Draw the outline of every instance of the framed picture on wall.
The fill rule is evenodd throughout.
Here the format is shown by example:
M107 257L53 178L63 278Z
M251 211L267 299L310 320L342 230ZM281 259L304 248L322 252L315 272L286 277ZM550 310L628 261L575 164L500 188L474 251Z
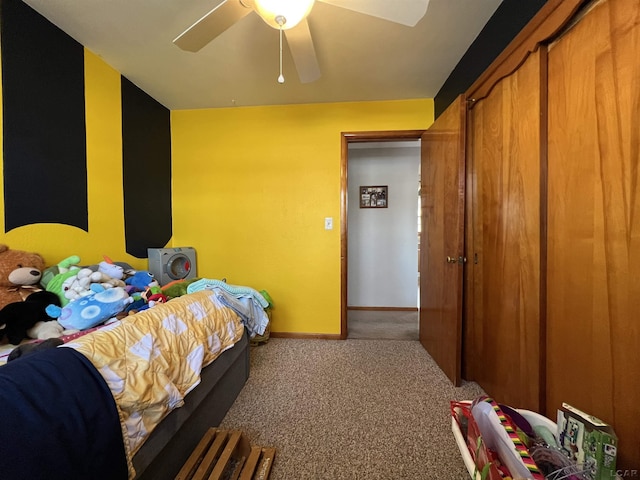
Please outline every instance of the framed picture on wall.
M388 208L388 186L360 186L360 208Z

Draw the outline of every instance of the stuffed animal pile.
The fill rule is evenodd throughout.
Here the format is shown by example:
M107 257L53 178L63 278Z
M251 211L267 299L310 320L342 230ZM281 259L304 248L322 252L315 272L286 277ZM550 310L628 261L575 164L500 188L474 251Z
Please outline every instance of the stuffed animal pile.
M94 268L87 267L81 268L74 264L75 258L71 256L63 261L63 266L58 264L59 273L47 278L46 289L57 294L61 302L61 306L51 305L46 309L47 314L58 321L66 330L85 330L100 324L124 311L133 300L125 289L124 274L124 268L106 259ZM71 263L72 267L64 268Z
M25 338L44 339L61 336L64 329L60 324L46 314L45 310L49 304L60 304L58 297L48 292L43 292L39 285L45 263L42 257L36 253L10 249L7 245L0 245L0 339L6 336L10 343L17 344Z
M54 304L60 305L58 297L54 293L43 291L33 292L24 302L14 302L6 305L0 311L0 329L1 335L5 335L10 343L16 345L26 338L43 339L58 337L62 335L64 328L57 322L52 321L53 319L45 312L48 306Z
M152 274L123 267L105 257L105 261L86 267L80 267L80 258L75 255L66 258L54 266L45 269L44 259L36 253L10 249L7 245L0 245L0 341L5 337L11 344L18 345L25 339L51 339L94 327L117 315L127 315L164 301L168 298L160 292ZM48 342L54 346L58 342Z
M77 265L80 261L78 256L72 256L65 259L57 265L48 269L43 275L42 284L45 289L58 295L63 306L74 300L85 297L102 290L117 287L124 287L125 283L122 279L124 275L124 269L120 266L106 262L101 262L96 269L86 267L82 268Z
M162 291L158 283L150 272L146 271L139 271L125 279L126 288L134 300L131 305L127 307L126 311L132 314L152 307L157 304L166 302L168 298Z

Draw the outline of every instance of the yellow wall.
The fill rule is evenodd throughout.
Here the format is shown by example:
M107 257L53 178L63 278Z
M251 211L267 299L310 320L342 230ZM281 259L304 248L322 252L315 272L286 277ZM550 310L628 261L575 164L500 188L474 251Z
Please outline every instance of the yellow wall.
M231 283L267 290L275 300L273 331L317 334L339 334L340 328L340 132L426 129L433 121L433 100L419 100L218 109L172 112L173 200L173 238L170 246L194 246L198 252L198 276L227 279ZM124 231L120 74L91 52L85 50L85 79L89 232L63 224L35 224L17 228L1 236L0 241L16 249L40 252L50 266L73 254L79 255L83 264L98 263L105 254L115 260L128 262L136 269L147 269L147 261L126 254ZM334 231L324 231L324 217L334 217ZM0 213L5 209L0 181Z
M116 261L124 261L139 269L147 269L146 259L138 259L125 253L123 205L121 103L120 94L120 74L92 53L85 49L85 94L86 110L89 230L85 232L79 228L60 224L35 224L17 228L1 236L0 243L7 243L11 248L37 252L43 255L48 265L55 264L70 255L79 255L83 264L98 263L104 254ZM4 211L4 196L0 190L0 212Z
M229 283L267 290L275 301L272 331L317 334L340 334L340 158L341 132L427 129L433 121L433 100L420 100L231 108L172 112L173 204L173 247L192 246L197 250L198 275L209 278L226 279ZM324 217L334 217L334 230L324 230Z

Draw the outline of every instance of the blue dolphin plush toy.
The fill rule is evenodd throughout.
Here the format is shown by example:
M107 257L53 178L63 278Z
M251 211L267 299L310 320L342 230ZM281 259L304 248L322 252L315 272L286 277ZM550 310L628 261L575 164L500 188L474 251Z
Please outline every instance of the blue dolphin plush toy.
M148 271L137 271L135 274L125 279L125 284L131 286L140 291L142 291L152 283L155 279L152 273Z
M113 287L81 298L71 302L62 308L53 305L49 305L46 310L47 314L53 318L57 318L58 322L66 329L71 329L84 330L100 324L113 317L124 310L133 300L122 287Z

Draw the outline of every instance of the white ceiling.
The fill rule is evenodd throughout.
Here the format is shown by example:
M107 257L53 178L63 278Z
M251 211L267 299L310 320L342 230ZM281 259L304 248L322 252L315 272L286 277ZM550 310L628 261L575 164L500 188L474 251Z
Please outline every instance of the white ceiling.
M171 42L175 37L218 4L222 0L23 0L29 5L169 109L190 109L237 106L433 98L502 0L430 0L426 16L414 27L408 27L316 1L308 19L322 76L314 83L300 84L285 42L283 64L285 84L277 84L279 43L278 31L266 25L257 14L252 13L230 28L197 53L184 52ZM387 0L401 8L404 0Z

